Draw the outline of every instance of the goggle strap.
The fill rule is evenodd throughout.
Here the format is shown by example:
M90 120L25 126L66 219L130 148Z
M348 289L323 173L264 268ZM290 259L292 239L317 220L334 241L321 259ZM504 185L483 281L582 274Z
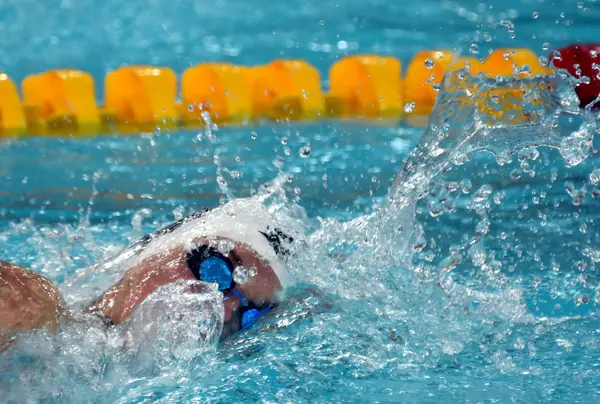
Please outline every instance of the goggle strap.
M249 306L249 302L248 301L238 290L234 289L231 290L231 291L240 301L243 307L247 307Z

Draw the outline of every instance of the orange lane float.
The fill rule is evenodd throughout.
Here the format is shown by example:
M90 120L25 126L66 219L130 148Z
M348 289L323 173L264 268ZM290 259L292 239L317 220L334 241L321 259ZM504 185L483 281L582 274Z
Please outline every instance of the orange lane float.
M100 126L100 117L96 101L93 77L88 73L75 70L53 70L27 77L22 83L22 89L26 118L29 125L33 130L42 132L68 129L77 132L84 132L90 130L98 130Z
M26 127L26 123L24 111L17 89L13 81L5 74L0 74L0 131L7 133L19 133L24 131Z
M544 74L552 74L552 69L542 65L539 60L537 55L528 49L499 49L492 52L483 63L482 70L485 74L492 77L501 76L513 76L519 78L524 78Z
M208 112L212 121L217 123L226 122L233 122L238 123L250 119L252 112L251 94L252 82L251 68L225 63L203 63L184 70L181 81L182 103L181 116L183 121L190 124L198 123L205 124L205 118L201 115L204 111Z
M477 75L481 72L483 68L482 63L479 59L472 57L457 57L452 63L449 67L449 71L454 71L460 69L464 69L472 75Z
M399 60L390 56L366 55L356 55L346 57L335 63L330 70L330 90L327 96L328 113L332 116L341 116L366 117L370 118L392 116L400 117L403 108L402 95L401 64Z
M168 127L178 125L178 113L175 102L177 90L177 83L176 76L173 70L163 67L141 66L126 66L111 72L107 75L105 82L105 102L104 115L115 121L119 127L128 126L134 128L142 128L148 126L160 126Z
M405 118L409 125L416 126L425 126L437 100L437 96L446 73L462 69L472 75L476 75L481 72L482 64L478 59L471 57L455 57L450 51L422 52L414 58L409 66L405 80L406 114ZM469 97L463 87L464 98ZM472 86L471 92L478 90Z
M498 49L491 53L482 65L482 70L487 76L495 78L499 76L507 77L526 78L547 74L552 74L552 69L542 65L536 54L527 49ZM484 104L488 113L496 119L515 124L524 122L528 122L529 116L524 114L525 106L525 97L534 90L533 86L539 86L539 84L530 84L523 82L521 86L502 90L492 90L482 98L491 102ZM532 96L527 102L534 104L538 104L543 101Z
M320 72L313 66L302 60L276 60L267 65L257 67L252 70L252 91L251 96L253 118L266 118L274 120L289 120L303 119L312 120L324 116L325 99L321 86Z
M431 113L443 78L454 58L454 54L446 50L437 50L435 51L426 51L418 53L412 60L407 69L406 76L404 80L405 101L414 115L427 115Z

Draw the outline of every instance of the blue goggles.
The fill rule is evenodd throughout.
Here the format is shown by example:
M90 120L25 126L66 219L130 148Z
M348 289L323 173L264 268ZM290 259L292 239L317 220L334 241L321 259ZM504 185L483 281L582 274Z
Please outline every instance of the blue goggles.
M204 282L217 284L218 290L224 293L230 292L238 298L242 306L241 310L240 331L248 330L257 320L270 312L273 305L258 307L244 297L242 293L235 289L236 284L233 278L233 273L236 266L233 264L232 260L222 254L215 248L203 245L189 253L186 258L188 267L197 279Z

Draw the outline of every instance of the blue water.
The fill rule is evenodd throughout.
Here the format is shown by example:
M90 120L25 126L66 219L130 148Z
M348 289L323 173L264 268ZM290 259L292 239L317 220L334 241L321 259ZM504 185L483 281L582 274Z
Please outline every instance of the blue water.
M600 18L600 12L595 1L442 1L394 2L377 0L366 3L353 0L342 0L329 3L315 0L284 2L280 3L263 0L250 3L232 0L210 1L197 0L133 2L86 0L53 0L41 2L34 0L2 0L0 18L0 35L6 39L0 46L0 64L2 70L18 81L27 75L53 68L75 68L91 72L97 80L98 97L102 99L102 80L106 72L124 64L150 64L171 66L178 74L190 66L203 61L226 61L250 65L266 63L276 58L304 58L325 73L331 64L341 56L358 52L395 55L406 65L415 53L425 49L453 49L467 54L472 43L478 44L481 57L491 48L508 47L527 47L539 54L546 55L545 42L552 48L576 41L597 41L595 28ZM507 22L512 22L515 30L511 33Z
M296 219L307 227L310 249L292 267L298 282L284 306L249 333L191 358L149 349L150 359L111 350L111 339L91 334L32 335L19 355L0 358L0 388L6 400L58 402L227 402L447 402L595 402L600 395L597 263L600 259L598 216L598 158L595 152L575 167L566 167L564 149L543 147L519 153L502 166L487 152L434 176L428 195L405 209L386 205L389 188L425 129L327 122L317 125L284 125L218 129L213 142L202 133L187 132L82 138L60 137L0 139L0 258L34 268L57 283L68 301L79 303L94 297L91 290L103 275L84 268L115 253L132 241L182 214L259 192L263 184L286 175L284 208L303 208L307 216ZM49 68L70 67L91 71L99 84L106 71L126 63L166 64L179 72L198 61L223 60L246 64L263 63L278 57L307 59L324 73L334 60L347 53L368 52L396 55L405 63L420 49L449 48L467 53L472 43L478 43L481 57L491 47L526 46L543 55L546 41L552 47L575 41L593 41L600 15L596 2L419 2L404 4L341 2L256 3L199 1L128 3L65 0L46 2L16 0L1 2L1 34L0 66L15 79ZM578 126L562 120L556 132L567 138ZM404 240L403 234L421 224L424 235ZM503 20L514 23L514 39L509 31ZM415 171L427 177L427 166Z

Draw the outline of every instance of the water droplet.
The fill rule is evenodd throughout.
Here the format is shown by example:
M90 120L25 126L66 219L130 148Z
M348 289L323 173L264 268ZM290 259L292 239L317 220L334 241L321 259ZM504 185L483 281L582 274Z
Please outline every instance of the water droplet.
M463 179L460 184L462 192L465 194L466 194L470 193L472 189L472 185L471 181L467 179Z
M555 182L557 180L558 176L558 171L554 166L551 170L551 179L550 177L551 182Z
M472 44L471 44L469 49L472 54L478 54L479 52L478 45L474 43Z
M225 187L227 186L227 182L222 176L218 176L217 178L217 182L221 187Z
M562 59L560 51L556 50L553 50L552 55L553 59L556 60L562 60Z
M217 248L220 253L227 256L233 249L235 245L235 244L232 240L226 239L219 239L217 243Z
M452 181L445 184L446 188L449 192L455 192L458 190L459 186L458 182Z
M532 14L532 18L535 19L537 19L539 17L539 13L537 12L533 12Z
M414 108L415 108L416 104L415 102L410 102L406 104L405 103L404 110L407 113L409 113L413 112Z
M587 189L585 184L579 189L576 188L574 182L568 181L564 184L566 192L571 196L573 205L578 206L584 201L587 191Z
M243 285L247 281L249 276L249 272L247 268L241 266L237 266L239 267L236 267L233 273L233 279L235 283L239 285Z
M596 263L600 263L600 250L596 250L589 248L585 248L583 251L583 255L589 258L594 262Z
M496 193L495 194L493 200L496 205L500 205L502 202L505 196L505 195L504 191L500 191Z
M311 153L312 150L311 149L310 145L304 145L299 151L299 153L300 157L304 158L308 157Z
M325 22L324 20L320 20L319 23L321 26L324 26Z
M529 65L523 65L515 68L513 73L517 74L518 75L520 74L529 75L531 74L531 70Z
M253 278L254 277L258 274L258 269L256 267L252 267L248 269L248 273L249 277Z
M492 187L488 184L486 184L481 186L473 196L473 201L477 203L480 202L487 200L492 192Z
M435 254L433 252L429 251L428 251L423 254L423 259L428 262L432 262L435 258Z
M425 65L427 69L430 69L434 67L434 60L432 58L429 58L425 59Z
M540 154L538 150L535 148L527 148L518 152L518 160L521 162L529 159L534 161L538 159Z
M251 134L251 139L254 140L257 138L257 133L254 131L252 131Z
M589 53L592 58L596 58L598 54L596 50L590 50L590 52Z
M512 179L517 180L521 178L523 173L521 169L515 169L511 171L510 175Z
M337 44L338 49L342 50L346 50L348 47L348 42L343 40L339 40Z
M597 182L600 182L600 168L596 168L595 170L590 173L590 182L595 185L599 183Z
M550 46L548 42L544 42L542 46L542 50L546 51L548 50Z
M287 145L288 141L288 138L284 136L281 140L281 144L286 145Z

